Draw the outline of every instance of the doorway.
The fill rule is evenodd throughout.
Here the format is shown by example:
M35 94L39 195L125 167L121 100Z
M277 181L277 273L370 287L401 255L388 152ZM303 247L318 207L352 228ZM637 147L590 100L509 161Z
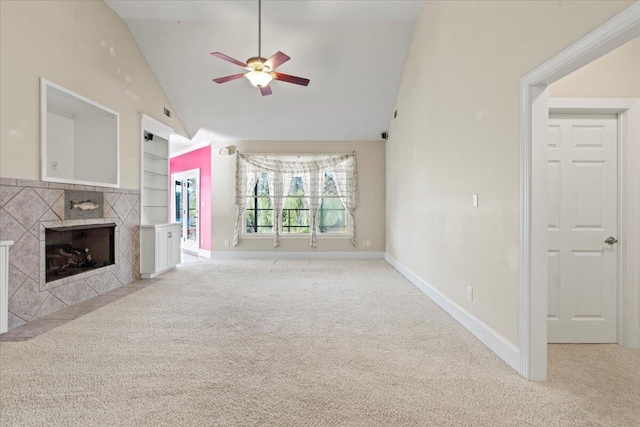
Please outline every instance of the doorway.
M549 114L547 141L548 149L547 204L548 240L548 343L617 343L617 302L618 284L617 277L618 255L617 246L618 226L618 118L616 114L578 113L567 113L560 110Z
M200 169L194 169L188 171L172 174L172 221L181 224L181 244L182 250L193 254L197 256L200 248L200 224L199 217L200 195Z
M549 114L548 86L558 80L640 35L640 3L636 3L569 47L525 75L520 81L520 161L519 282L519 345L520 361L518 371L528 380L541 381L547 379L548 309L548 216L547 195L548 151L547 138ZM621 162L618 176L622 197L620 216L618 251L619 264L618 323L617 340L619 344L632 348L640 348L640 262L640 163L638 159L640 152L640 99L613 99L598 112L619 114L619 134L626 136L629 143L619 148ZM576 108L583 108L589 100Z

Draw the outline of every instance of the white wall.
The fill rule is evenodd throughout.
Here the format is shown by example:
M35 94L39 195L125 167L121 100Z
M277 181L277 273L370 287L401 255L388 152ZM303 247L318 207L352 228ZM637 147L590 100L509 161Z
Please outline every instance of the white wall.
M620 47L565 77L549 86L549 96L553 98L640 98L640 38L636 38Z
M117 183L116 168L116 152L113 147L116 140L116 129L114 125L115 117L101 115L99 116L76 116L75 123L74 143L75 155L74 161L75 169L73 176L78 180L111 183Z
M50 158L48 160L47 168L49 176L58 178L62 177L66 178L74 176L74 119L49 112L47 114L47 143L49 147ZM57 166L56 170L53 169L52 162L56 162Z
M398 118L391 121L389 140L386 145L387 206L386 211L386 252L454 302L514 344L518 344L518 276L519 108L519 79L532 69L599 26L634 2L601 1L542 2L538 1L486 2L453 1L449 2L427 2L415 27L397 101ZM467 285L474 288L474 302L466 298ZM479 208L472 208L473 193L479 193Z
M212 251L376 251L383 251L385 246L384 239L385 184L384 173L384 141L243 141L233 143L236 149L244 153L345 153L355 151L358 164L358 174L360 197L360 204L356 211L356 216L359 244L357 248L353 247L349 238L337 239L325 239L319 237L317 249L311 248L307 239L281 237L281 247L273 249L273 238L241 239L237 247L224 247L224 240L232 243L236 218L236 210L233 204L235 177L235 155L223 156L218 154L219 148L230 145L228 143L212 142L211 146L212 160L211 164L212 184L211 208L212 214ZM364 246L365 240L370 240L371 246Z
M163 115L163 106L172 108L124 21L102 1L0 1L0 90L2 94L0 109L0 176L28 179L39 179L39 146L39 78L43 77L112 109L120 113L121 127L121 186L127 188L139 188L140 174L140 113L144 113L166 124L185 136L184 130L177 118L169 119Z

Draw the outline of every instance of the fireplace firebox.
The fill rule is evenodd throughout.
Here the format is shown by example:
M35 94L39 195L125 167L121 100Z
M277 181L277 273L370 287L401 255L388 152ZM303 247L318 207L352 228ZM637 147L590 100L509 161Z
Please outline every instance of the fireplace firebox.
M47 228L45 232L45 262L46 282L50 282L111 265L115 263L115 230L116 224L98 224L56 228Z

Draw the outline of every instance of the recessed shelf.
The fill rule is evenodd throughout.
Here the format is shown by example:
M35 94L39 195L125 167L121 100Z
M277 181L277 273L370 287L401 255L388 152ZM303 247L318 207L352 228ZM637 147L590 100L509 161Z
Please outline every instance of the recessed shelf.
M142 192L141 209L142 224L166 224L169 220L169 208L170 204L169 195L169 175L170 171L169 164L169 145L167 140L155 134L155 137L145 140L142 155L142 177L141 188Z
M156 160L162 160L166 161L167 159L168 158L164 157L148 152L144 152L144 156L149 159Z
M152 171L146 170L145 169L144 173L147 173L152 175L161 176L167 177L168 175L165 173L160 173Z

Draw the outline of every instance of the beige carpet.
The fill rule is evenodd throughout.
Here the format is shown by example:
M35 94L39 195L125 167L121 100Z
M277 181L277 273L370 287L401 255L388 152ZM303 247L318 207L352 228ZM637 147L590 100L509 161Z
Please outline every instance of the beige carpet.
M550 382L528 383L383 261L297 261L201 261L185 264L155 284L25 343L0 343L0 425L95 425L183 425L187 426L238 425L310 426L319 425L522 426L639 426L640 414L640 353L613 346L550 346Z

